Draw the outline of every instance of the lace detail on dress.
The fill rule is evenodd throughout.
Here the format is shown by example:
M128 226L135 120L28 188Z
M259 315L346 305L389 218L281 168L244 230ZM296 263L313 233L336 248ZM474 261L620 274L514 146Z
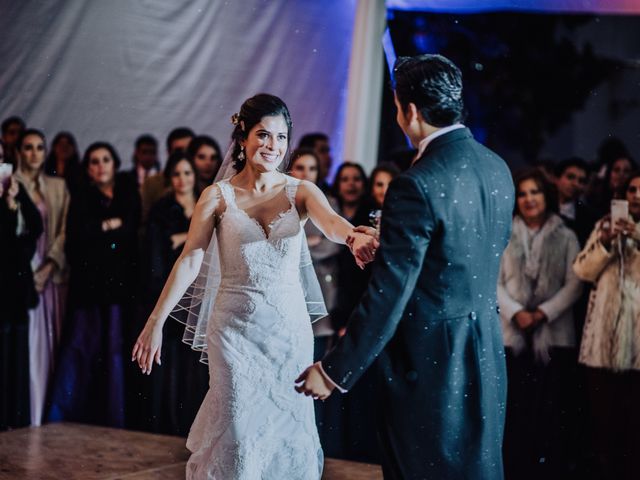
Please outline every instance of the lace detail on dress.
M226 181L218 183L227 206L216 230L220 254L221 281L211 318L207 325L207 345L210 375L210 388L191 429L187 445L193 453L187 467L187 479L320 479L322 467L322 454L315 426L313 402L310 398L298 395L293 388L295 377L313 361L313 336L300 279L300 257L304 236L295 204L295 195L298 182L287 177L286 193L290 208L276 215L266 229L237 206L233 186Z

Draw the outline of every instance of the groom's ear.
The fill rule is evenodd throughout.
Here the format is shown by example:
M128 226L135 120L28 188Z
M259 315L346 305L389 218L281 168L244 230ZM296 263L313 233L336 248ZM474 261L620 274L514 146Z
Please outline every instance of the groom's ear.
M415 103L410 102L405 110L405 115L407 120L409 124L413 123L415 121L419 121L423 118L418 108Z

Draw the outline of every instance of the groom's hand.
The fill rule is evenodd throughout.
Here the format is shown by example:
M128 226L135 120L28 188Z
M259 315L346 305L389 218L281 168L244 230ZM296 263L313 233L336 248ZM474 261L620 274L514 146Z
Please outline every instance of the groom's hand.
M379 232L374 228L369 226L361 225L359 226L354 227L353 231L355 232L362 233L366 234L377 239L379 238Z
M302 382L301 385L295 386L295 390L299 393L310 396L315 399L324 400L330 396L335 387L335 386L326 380L322 372L319 362L307 368L295 381L296 384Z

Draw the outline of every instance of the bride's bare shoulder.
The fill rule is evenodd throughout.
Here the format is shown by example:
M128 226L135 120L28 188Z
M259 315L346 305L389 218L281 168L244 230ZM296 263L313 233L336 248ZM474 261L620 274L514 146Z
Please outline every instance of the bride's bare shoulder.
M312 182L305 180L298 180L293 177L289 177L298 182L298 186L297 190L304 195L321 193L319 187Z
M199 196L198 203L202 209L208 212L215 212L217 215L223 212L225 207L224 200L220 186L216 183L205 188Z
M199 198L199 201L204 202L219 201L222 197L221 189L218 183L216 183L205 188L202 192Z

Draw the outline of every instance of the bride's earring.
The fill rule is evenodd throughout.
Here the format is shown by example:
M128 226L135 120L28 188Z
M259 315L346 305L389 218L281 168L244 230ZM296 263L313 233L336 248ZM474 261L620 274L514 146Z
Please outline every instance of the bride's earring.
M240 149L240 153L238 155L238 160L242 161L245 160L244 147L241 146Z

